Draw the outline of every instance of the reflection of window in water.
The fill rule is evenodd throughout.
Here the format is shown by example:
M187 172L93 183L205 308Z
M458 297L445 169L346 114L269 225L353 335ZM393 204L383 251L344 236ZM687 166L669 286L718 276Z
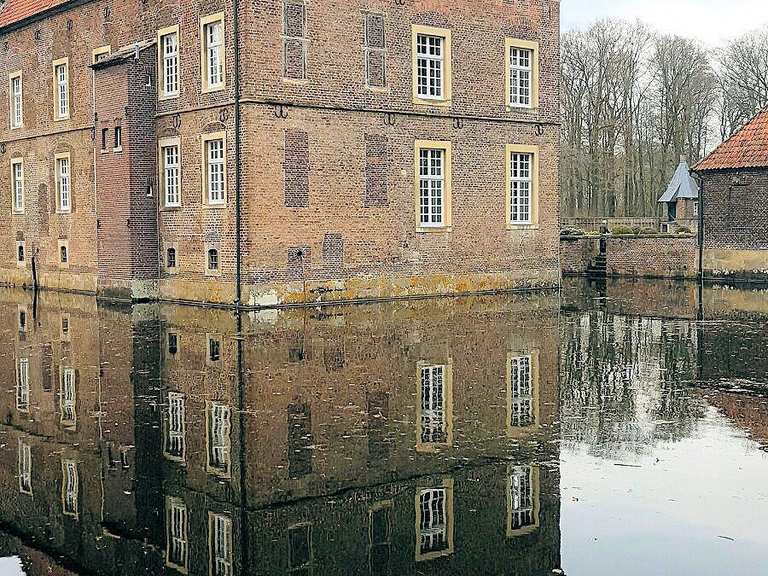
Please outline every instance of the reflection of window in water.
M210 557L211 561L210 572L211 576L230 576L233 574L232 563L232 521L228 515L211 513L209 517L209 527Z
M209 362L218 362L221 358L221 340L208 336L208 358Z
M288 532L289 546L289 559L288 563L289 571L292 575L309 576L312 572L313 551L312 548L312 528L311 524L303 524L289 528Z
M31 446L28 444L20 440L19 443L18 466L19 470L19 488L21 493L26 494L32 494L32 488L31 477L32 465Z
M507 489L507 505L508 509L507 530L508 538L528 533L536 529L538 525L538 500L539 496L538 477L538 469L530 466L510 466L508 470Z
M448 551L450 545L448 537L447 498L448 494L446 488L431 488L421 490L419 496L419 528L420 544L419 548L421 556Z
M168 412L166 424L165 448L164 452L169 459L184 460L185 456L185 448L186 444L185 439L185 395L175 392L168 393Z
M72 426L76 423L76 385L75 370L71 368L64 368L62 372L62 377L60 398L61 420L61 424Z
M420 419L421 423L420 444L443 444L447 442L445 383L446 366L440 366L426 366L421 368L421 386Z
M378 503L370 509L369 516L369 571L372 576L389 575L391 571L392 519L392 501Z
M375 392L367 394L367 416L368 462L373 465L380 465L387 462L390 456L390 446L387 441L386 432L387 421L389 416L389 394L381 392Z
M167 332L167 352L169 356L175 356L178 352L178 334L174 332Z
M521 357L515 357L510 359L510 385L511 403L510 426L513 428L528 427L534 424L533 397L532 381L531 356L523 356Z
M215 402L210 405L210 409L208 421L208 464L210 469L215 473L227 476L230 472L230 448L231 412L230 407L221 403Z
M30 385L29 384L29 360L26 358L21 358L18 362L16 396L16 407L19 412L27 412L29 408Z
M71 460L62 460L62 474L63 478L62 489L63 513L70 516L78 516L79 479L77 463Z
M188 518L186 506L182 500L172 497L167 497L166 502L166 561L168 565L175 567L181 570L186 570L188 559L188 541L187 537L188 529Z
M312 431L311 410L309 405L302 403L296 403L288 405L288 448L289 478L294 479L301 478L312 473Z

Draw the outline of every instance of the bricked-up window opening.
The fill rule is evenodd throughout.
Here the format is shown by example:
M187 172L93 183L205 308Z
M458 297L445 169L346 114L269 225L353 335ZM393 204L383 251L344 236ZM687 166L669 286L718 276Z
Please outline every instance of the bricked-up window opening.
M17 250L17 258L18 262L24 262L25 260L25 251L24 246L23 244L19 244Z
M176 250L175 248L168 248L166 254L167 255L166 262L166 267L171 269L175 269L177 267Z
M513 428L527 427L534 424L534 411L533 396L532 373L532 362L530 356L524 356L511 358L509 367L510 381L511 409L509 426Z
M420 371L420 444L443 444L447 442L446 393L446 381L445 377L446 369L445 365L422 367Z
M283 34L283 78L294 80L303 80L307 78L306 54L308 41L306 37L306 6L302 0L285 0L283 6L284 11Z
M439 227L444 226L445 220L444 214L445 206L445 150L424 148L419 150L419 186L420 208L420 224L424 227Z
M60 397L61 424L65 426L74 426L76 422L76 383L75 370L71 368L63 368L62 375Z
M162 147L163 178L164 198L164 203L166 207L177 207L181 206L180 186L180 163L179 146L175 144Z
M312 573L313 552L312 537L312 526L308 524L290 527L288 531L289 549L289 562L288 560L289 573L304 576Z
M211 272L215 272L219 270L219 255L218 250L214 249L209 249L207 253L208 257L208 270Z
M13 129L19 128L23 126L23 95L22 76L20 72L10 77L10 107L11 111L10 120L10 128Z
M18 362L16 388L16 409L20 412L27 412L29 409L30 387L29 378L29 360L26 358L21 358Z
M19 159L11 161L12 182L13 204L13 211L16 213L22 213L24 210L24 170L23 161Z
M32 465L31 446L19 439L18 467L19 473L19 489L21 493L31 495L32 493L32 485L31 481Z
M215 402L211 404L208 419L208 466L210 471L217 475L228 476L230 473L230 464L231 442L230 436L231 428L231 411L230 407L221 403Z
M309 143L308 134L302 131L286 130L285 134L284 155L284 202L286 207L309 207L309 174L310 170L309 157Z
M221 358L221 341L217 339L209 337L208 342L208 360L211 362L218 362Z
M386 87L386 56L385 21L383 15L371 14L365 14L365 55L366 77L366 86L373 88L382 88Z
M183 501L177 498L167 497L166 504L166 563L170 566L178 569L186 573L188 565L188 515L187 508Z
M61 246L60 247L60 263L64 264L68 263L69 259L68 254L68 250L67 246L63 245Z
M530 224L532 220L531 207L533 178L532 177L533 155L525 153L515 153L511 153L510 220L513 224Z
M365 208L388 206L388 181L387 177L388 167L388 141L385 136L365 134L366 158L366 184L363 202Z
M290 479L300 479L312 473L313 467L313 442L311 409L308 404L300 403L293 403L288 405L288 473Z
M450 548L448 533L447 500L448 494L446 488L432 488L421 490L419 494L419 556L444 552Z
M68 63L67 61L54 64L55 94L55 119L65 119L69 117L69 86Z
M533 53L531 49L524 49L512 46L509 50L510 106L525 107L531 107L532 101Z
M391 502L386 502L376 506L369 511L369 559L370 573L372 576L390 574L392 535L392 506Z
M442 99L444 94L444 44L445 40L443 37L423 34L418 34L416 43L417 49L417 96L424 99Z
M172 32L161 36L162 65L161 79L162 77L162 95L166 97L175 96L179 94L179 55L178 32Z
M533 469L529 466L513 468L508 479L508 500L510 523L510 530L518 530L535 525Z
M209 556L211 559L211 563L209 571L212 576L233 576L232 525L232 520L228 515L212 513L209 518L209 541L210 545Z
M179 460L183 461L185 457L186 439L185 404L185 399L184 395L176 392L170 392L168 396L168 414L166 423L165 446L164 451L166 456L173 460Z
M58 203L58 207L61 212L71 212L71 197L70 174L70 159L67 157L56 158L56 171Z
M79 476L77 462L70 460L62 460L62 498L63 512L65 515L77 517L79 508Z
M204 52L204 63L205 67L204 74L205 84L204 88L210 90L224 87L224 53L223 20L219 19L203 24L203 32L205 45Z
M224 143L223 139L206 140L207 178L207 195L209 204L225 204L225 166Z
M117 152L122 151L122 130L121 126L115 126L114 131L114 151Z

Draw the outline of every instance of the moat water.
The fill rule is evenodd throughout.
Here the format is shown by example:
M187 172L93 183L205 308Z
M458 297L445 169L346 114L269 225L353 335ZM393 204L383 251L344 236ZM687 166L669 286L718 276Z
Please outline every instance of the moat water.
M77 295L0 291L0 555L0 575L331 575L683 575L764 574L768 543L768 292L690 284L615 281L600 285L570 279L559 293L430 300L332 308L244 313L167 305L120 306Z

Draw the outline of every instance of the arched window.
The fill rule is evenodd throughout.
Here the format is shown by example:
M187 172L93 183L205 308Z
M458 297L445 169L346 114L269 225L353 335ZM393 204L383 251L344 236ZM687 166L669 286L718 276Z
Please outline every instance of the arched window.
M68 263L68 251L67 246L63 245L60 248L60 262L63 263Z
M24 262L25 260L25 254L24 245L19 243L18 248L18 252L17 259L18 257L18 262Z
M167 249L167 268L176 268L177 264L177 257L175 248L172 247Z

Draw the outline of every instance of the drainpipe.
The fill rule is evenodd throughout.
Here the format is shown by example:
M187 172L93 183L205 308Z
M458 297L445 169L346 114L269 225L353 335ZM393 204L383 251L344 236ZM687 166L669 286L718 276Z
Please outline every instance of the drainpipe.
M241 229L242 225L241 212L242 203L241 198L242 179L241 174L241 136L240 131L241 117L240 52L239 9L239 0L233 0L233 27L235 60L234 73L234 86L235 94L234 111L235 149L235 220L236 236L235 240L236 272L236 287L235 306L240 307L242 298L241 280L242 270L241 239Z
M698 242L699 246L698 263L698 269L700 284L703 285L704 279L703 256L704 258L704 234L705 230L704 225L704 203L705 181L699 173L691 170L691 175L697 183L699 187L698 210Z

